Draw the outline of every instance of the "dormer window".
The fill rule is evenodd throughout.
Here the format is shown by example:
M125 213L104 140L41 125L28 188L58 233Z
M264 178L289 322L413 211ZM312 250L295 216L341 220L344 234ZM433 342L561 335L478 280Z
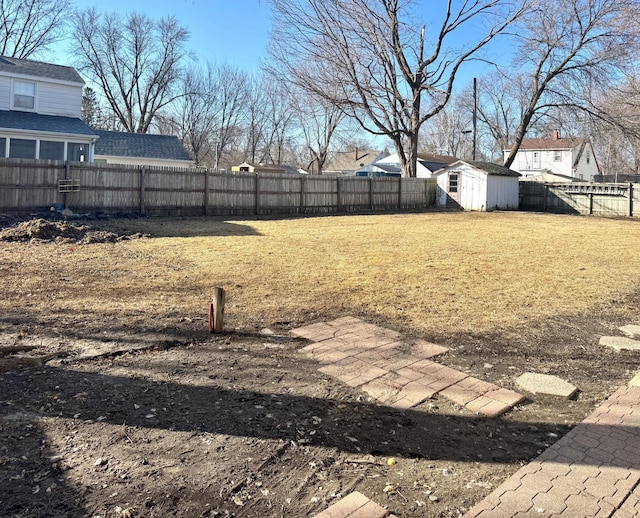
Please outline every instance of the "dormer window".
M33 82L15 80L14 83L14 87L13 106L15 109L34 110L35 106L36 84Z

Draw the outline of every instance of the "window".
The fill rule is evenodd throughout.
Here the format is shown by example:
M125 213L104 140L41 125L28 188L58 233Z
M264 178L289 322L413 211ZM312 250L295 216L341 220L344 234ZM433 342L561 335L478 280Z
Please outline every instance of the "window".
M36 159L36 140L19 139L11 138L10 143L9 158L15 158Z
M14 108L33 110L35 109L35 102L36 84L32 82L20 81L14 81Z
M451 193L456 193L458 192L458 188L459 174L457 173L450 173L449 178L449 187L448 192Z
M86 153L88 148L88 144L77 143L73 143L69 142L67 148L67 160L70 161L83 162L89 159Z
M39 158L45 160L55 160L64 161L64 142L50 141L46 141L42 140L44 141L40 141L40 149Z
M5 158L6 156L6 140L8 140L4 137L0 137L0 158Z
M559 162L562 161L562 151L557 150L555 151L554 152L554 160L555 162Z

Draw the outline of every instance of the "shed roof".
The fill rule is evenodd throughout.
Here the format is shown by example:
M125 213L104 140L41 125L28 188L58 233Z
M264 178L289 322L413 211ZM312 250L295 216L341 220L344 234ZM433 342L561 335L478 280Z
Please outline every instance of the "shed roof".
M93 136L98 133L91 128L80 119L71 117L44 115L30 112L12 111L0 111L0 128L9 129L34 131L39 132L72 134Z
M0 72L29 76L39 77L77 83L83 85L84 81L73 67L59 65L26 59L21 59L4 56L0 56Z
M447 172L459 165L466 164L490 176L518 177L522 176L517 172L512 170L502 165L496 164L489 162L477 161L459 160L436 172L435 175L440 174L443 172Z
M95 132L99 137L95 147L95 155L159 159L192 161L191 157L179 139L175 136L133 133L96 130Z
M418 159L426 169L427 168L429 171L434 172L454 162L458 161L458 159L454 157L443 155L436 155L432 154L418 153Z

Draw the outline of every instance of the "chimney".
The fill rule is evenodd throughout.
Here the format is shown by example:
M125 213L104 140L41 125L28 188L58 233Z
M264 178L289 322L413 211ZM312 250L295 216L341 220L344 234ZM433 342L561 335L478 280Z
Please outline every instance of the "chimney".
M554 132L553 130L553 140L559 140L559 133L556 129Z

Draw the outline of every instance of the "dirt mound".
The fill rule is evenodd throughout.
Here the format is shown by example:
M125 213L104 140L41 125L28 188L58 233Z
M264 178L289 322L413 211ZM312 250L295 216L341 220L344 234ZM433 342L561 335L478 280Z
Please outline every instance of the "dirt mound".
M41 242L74 243L82 244L115 242L120 240L144 237L141 233L127 236L121 236L113 232L94 229L87 225L73 225L66 221L51 221L41 218L23 222L14 227L0 230L0 241Z

